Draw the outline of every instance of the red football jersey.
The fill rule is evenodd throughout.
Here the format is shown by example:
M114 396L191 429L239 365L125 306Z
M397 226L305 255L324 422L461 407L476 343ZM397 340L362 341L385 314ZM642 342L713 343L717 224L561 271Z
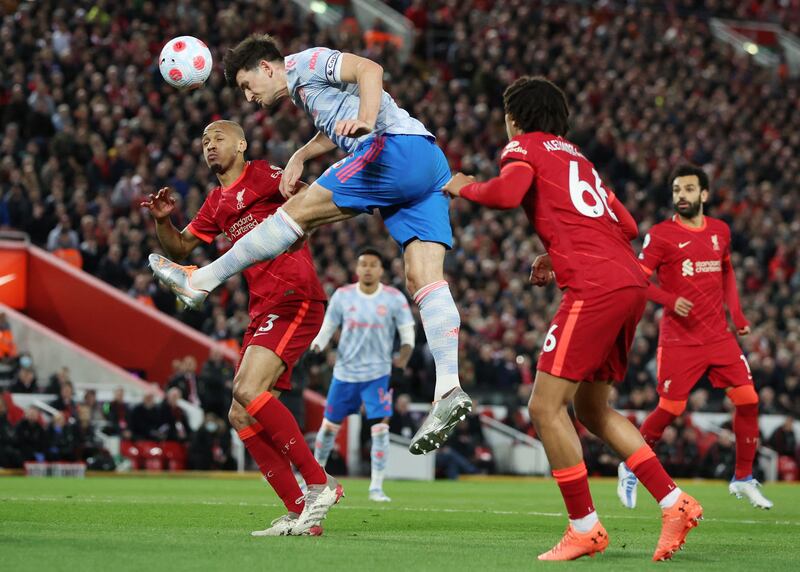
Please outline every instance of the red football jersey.
M608 195L593 165L573 144L561 137L540 132L517 135L506 146L501 155L501 166L514 161L522 161L533 167L533 181L521 204L551 258L557 282L560 288L568 288L581 297L590 297L631 286L646 287L647 279L639 265L629 241L625 236L616 215L610 205Z
M722 340L731 335L726 319L723 267L730 257L730 229L724 221L705 216L702 227L695 228L684 225L676 215L670 219L654 225L644 239L643 248L639 257L646 274L657 272L660 287L672 295L686 298L694 304L688 316L682 318L666 307L661 320L659 346L702 345Z
M283 170L264 161L250 161L246 166L241 176L227 188L217 187L210 192L195 217L187 227L190 232L205 242L210 243L218 234L223 233L234 243L273 213L285 202L278 189ZM309 248L307 244L294 253L285 253L272 260L265 261L252 266L243 272L248 284L250 295L249 314L252 319L268 310L276 302L297 299L325 301L327 298L318 278Z

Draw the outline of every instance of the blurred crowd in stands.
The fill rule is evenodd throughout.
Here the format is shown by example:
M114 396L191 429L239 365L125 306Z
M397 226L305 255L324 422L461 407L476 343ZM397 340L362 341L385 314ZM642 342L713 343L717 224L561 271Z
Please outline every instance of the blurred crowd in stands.
M132 404L125 398L124 389L116 388L111 399L102 403L98 401L96 389L87 389L78 397L69 369L64 366L42 382L38 379L34 362L27 352L12 356L4 356L0 364L0 392L6 391L0 400L0 467L20 467L26 462L62 461L67 462L85 462L89 468L97 470L114 470L116 462L128 458L135 468L232 469L236 467L231 452L231 435L215 397L208 397L208 392L216 390L217 379L232 379L232 367L213 354L197 374L195 360L190 355L174 364L174 373L167 386L162 400L158 401L156 391L146 392L140 403ZM197 405L203 405L205 410L203 422L197 430L192 431L185 411L179 404L185 393L188 401L198 398ZM104 435L121 439L120 455L114 460L103 442ZM12 394L40 397L37 404L21 408L14 403ZM0 333L5 318L0 313Z
M0 226L27 232L31 241L116 287L236 349L248 322L246 283L236 276L213 294L204 311L187 310L153 280L146 267L146 254L160 250L152 222L138 204L144 196L166 185L173 188L181 206L173 222L182 228L198 210L207 191L218 183L203 163L199 138L206 123L220 117L241 122L249 140L248 156L281 166L314 132L311 122L287 100L273 110L260 109L224 84L220 63L224 52L250 32L270 32L280 39L286 54L319 44L375 58L385 69L385 89L435 134L452 167L484 179L496 174L498 153L504 145L502 89L522 74L544 74L565 90L572 109L570 139L579 145L639 222L641 234L672 213L667 175L676 162L688 160L703 166L713 179L709 213L729 223L742 303L754 332L742 340L761 399L761 413L800 414L800 117L800 81L779 70L764 68L711 36L709 15L775 22L798 34L800 25L797 1L767 1L554 3L522 0L395 0L386 2L412 20L417 35L410 59L401 61L393 38L362 29L349 14L336 29L321 29L292 4L280 1L48 1L19 3L0 23L0 126ZM539 349L560 296L554 288L534 289L526 282L531 261L543 249L521 212L492 212L455 200L451 208L455 245L445 264L449 282L462 311L461 368L463 386L487 404L503 404L513 411L529 397ZM311 240L320 275L328 292L353 279L355 253L366 244L378 246L391 262L386 279L404 291L401 256L377 216L321 228ZM180 94L161 80L155 60L165 39L189 32L209 43L216 67L205 89ZM627 377L614 401L620 408L649 409L655 406L655 354L660 308L650 305L640 326ZM197 373L198 363L178 363L171 385L223 425L230 397L231 367L216 356ZM408 394L415 401L430 401L433 389L433 365L420 327L418 343L407 369L394 372L395 395ZM726 411L730 404L704 381L690 399L689 411ZM334 359L333 352L307 362L307 385L325 394ZM148 432L180 431L169 417L169 391L164 405L147 404ZM213 245L195 250L189 262L202 265L229 246L222 236ZM341 156L334 153L308 164L303 177L310 182ZM682 458L693 459L692 431L676 430ZM14 383L29 387L32 375L21 361ZM787 451L796 444L783 437L780 445Z

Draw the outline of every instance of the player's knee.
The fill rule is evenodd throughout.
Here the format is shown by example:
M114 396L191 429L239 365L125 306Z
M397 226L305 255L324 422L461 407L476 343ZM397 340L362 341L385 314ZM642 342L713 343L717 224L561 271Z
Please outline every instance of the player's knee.
M237 374L234 379L233 388L233 395L235 400L240 404L245 407L262 392L259 389L250 376Z
M334 435L337 435L341 427L341 425L328 420L327 418L323 418L322 424L319 430L324 433L329 433Z
M536 424L542 423L555 416L557 411L544 400L540 399L536 399L532 396L528 404L529 413L532 421Z
M245 407L249 403L263 392L272 390L280 373L270 372L259 372L257 375L249 371L244 371L240 370L234 378L233 385L233 395L235 400Z
M749 406L752 410L753 406L757 409L759 402L759 397L753 385L746 385L733 388L727 391L727 395L736 408Z
M231 425L234 429L238 431L248 426L250 420L248 414L241 408L231 407L228 413L228 419Z

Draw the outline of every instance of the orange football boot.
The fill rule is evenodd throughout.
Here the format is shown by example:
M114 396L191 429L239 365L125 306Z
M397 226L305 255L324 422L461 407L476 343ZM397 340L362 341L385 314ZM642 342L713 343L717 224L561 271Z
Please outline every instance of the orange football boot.
M592 557L597 553L603 553L609 544L608 534L600 522L596 522L592 530L586 533L581 533L575 530L570 523L561 541L554 547L550 550L538 556L538 560L549 561L566 561L573 560L586 555Z
M661 561L670 559L676 551L681 549L689 532L698 525L703 516L703 509L699 502L685 492L681 492L681 494L676 502L672 507L662 510L662 530L652 561Z

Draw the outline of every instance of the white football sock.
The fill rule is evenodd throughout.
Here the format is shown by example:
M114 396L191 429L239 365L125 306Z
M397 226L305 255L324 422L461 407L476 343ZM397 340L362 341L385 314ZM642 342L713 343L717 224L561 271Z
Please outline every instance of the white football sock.
M428 345L435 363L436 373L436 383L434 395L434 401L441 399L443 395L452 389L460 386L458 374L458 343L460 327L460 316L446 281L442 280L428 285L422 288L413 296L420 309L420 314Z
M389 425L384 423L375 424L371 429L372 444L371 447L371 481L369 490L382 490L386 467L388 461L389 437Z
M599 520L596 510L589 514L579 519L570 519L570 523L577 532L583 533L587 533L592 530L594 526Z
M229 278L258 262L273 259L284 252L305 234L303 230L282 208L278 208L276 212L264 220L240 239L224 254L210 264L194 271L190 283L193 288L210 292Z
M659 506L663 509L667 509L673 506L677 501L682 491L679 487L677 487L669 493L663 498L659 502Z
M314 456L318 463L324 468L331 453L334 447L336 437L342 425L333 423L324 418L322 424L317 434L314 449Z

